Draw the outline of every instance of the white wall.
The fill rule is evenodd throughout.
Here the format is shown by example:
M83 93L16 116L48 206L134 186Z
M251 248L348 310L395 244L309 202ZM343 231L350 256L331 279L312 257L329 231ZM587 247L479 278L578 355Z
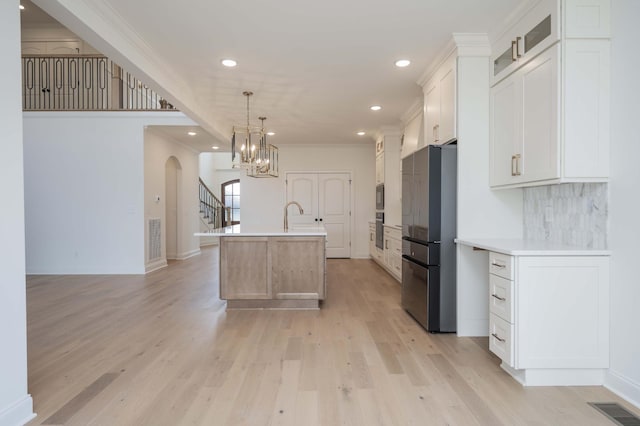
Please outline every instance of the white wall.
M0 425L15 425L25 423L33 416L32 403L27 387L26 302L25 291L25 260L23 172L22 131L20 79L20 26L18 1L2 1L0 5L0 56L3 60L0 70L0 121L3 135L0 145L0 192L2 198L0 208L0 287Z
M145 131L144 138L144 217L145 267L147 271L156 268L148 260L148 231L147 222L149 218L160 218L162 225L162 235L167 237L166 224L165 166L169 157L175 157L180 164L180 178L178 184L178 208L177 259L184 259L199 253L199 239L192 234L199 231L198 168L198 152L175 141L160 133L156 133L149 128ZM167 251L164 236L162 242L161 257L166 260ZM160 201L156 201L156 196L160 196Z
M144 205L144 126L154 124L194 124L180 113L174 112L137 113L133 112L33 112L24 114L25 209L27 274L140 274L145 272Z
M457 238L522 238L522 190L510 190L492 191L489 186L489 72L488 57L459 57L458 62L458 124L458 183ZM457 250L457 329L460 336L483 336L488 334L489 326L489 315L486 297L489 291L487 254L459 244Z
M199 162L200 176L207 186L213 193L217 197L222 201L221 196L221 183L231 180L239 179L241 175L246 173L238 169L232 169L231 152L218 152L214 153L206 152L199 155Z
M638 306L640 299L640 275L638 271L638 242L640 238L640 199L638 185L640 181L640 169L637 162L640 157L640 136L637 123L638 104L640 97L640 81L637 74L640 69L640 58L638 52L638 43L640 39L640 28L637 21L640 16L640 2L636 0L613 0L612 7L611 134L610 222L611 274L611 354L610 369L605 384L640 407L640 340Z
M241 175L241 222L249 225L260 224L282 228L283 210L286 199L286 191L284 179L286 171L352 171L353 222L352 235L352 258L369 258L369 221L374 220L375 206L375 148L373 142L360 145L279 145L279 179L262 178L258 179Z

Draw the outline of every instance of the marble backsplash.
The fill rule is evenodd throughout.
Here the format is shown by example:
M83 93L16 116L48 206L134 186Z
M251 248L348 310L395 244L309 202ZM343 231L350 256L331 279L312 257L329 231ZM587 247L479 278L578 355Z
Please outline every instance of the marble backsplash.
M608 243L608 187L606 183L574 183L524 188L524 238L531 240L543 240L586 248L605 249Z

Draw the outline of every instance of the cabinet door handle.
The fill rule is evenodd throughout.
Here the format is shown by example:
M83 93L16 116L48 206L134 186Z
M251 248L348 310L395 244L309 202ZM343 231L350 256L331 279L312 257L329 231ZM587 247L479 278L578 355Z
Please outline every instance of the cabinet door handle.
M494 261L490 263L492 264L491 265L496 267L501 268L501 269L506 267L506 265L501 264Z
M512 62L518 61L517 60L517 55L516 57L517 51L517 42L514 40L513 39L511 43L512 57Z
M500 301L506 301L506 298L503 298L499 296L496 294L491 294L491 296Z
M434 142L438 142L439 140L439 125L435 125L434 127L433 125L433 136Z
M388 249L388 240L385 240L385 249Z
M496 339L499 341L504 343L506 340L499 337L496 333L492 333L491 335Z
M520 176L521 174L519 165L520 159L521 158L520 154L517 154L514 156L516 161L515 162L516 167L515 168L515 176Z
M511 176L516 176L515 167L514 163L515 165L516 156L514 155L512 155L511 160Z
M519 58L523 55L520 52L520 42L522 39L522 38L518 36L516 39L516 57Z

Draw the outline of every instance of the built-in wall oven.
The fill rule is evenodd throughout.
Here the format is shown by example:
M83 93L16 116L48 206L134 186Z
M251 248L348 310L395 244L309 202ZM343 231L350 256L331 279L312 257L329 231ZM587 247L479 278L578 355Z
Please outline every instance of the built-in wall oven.
M378 184L376 187L376 210L384 210L384 184Z
M375 240L377 248L382 249L384 248L384 241L383 243L384 238L383 234L384 234L384 212L376 212L376 223L375 221L376 229L376 233Z

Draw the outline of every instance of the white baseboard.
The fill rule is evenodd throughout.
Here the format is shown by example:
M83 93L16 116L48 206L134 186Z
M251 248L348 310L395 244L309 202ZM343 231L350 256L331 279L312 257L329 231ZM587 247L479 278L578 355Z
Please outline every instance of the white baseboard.
M168 266L166 259L160 259L158 260L150 263L146 265L145 266L145 274L148 273L161 269Z
M640 408L640 384L633 381L609 369L605 376L605 381L604 386L631 404L639 408Z
M14 426L20 426L24 425L37 416L33 411L33 403L31 395L27 394L23 398L4 408L0 408L0 425Z
M177 255L176 260L185 260L187 259L201 254L201 252L199 248L187 252L181 253Z

